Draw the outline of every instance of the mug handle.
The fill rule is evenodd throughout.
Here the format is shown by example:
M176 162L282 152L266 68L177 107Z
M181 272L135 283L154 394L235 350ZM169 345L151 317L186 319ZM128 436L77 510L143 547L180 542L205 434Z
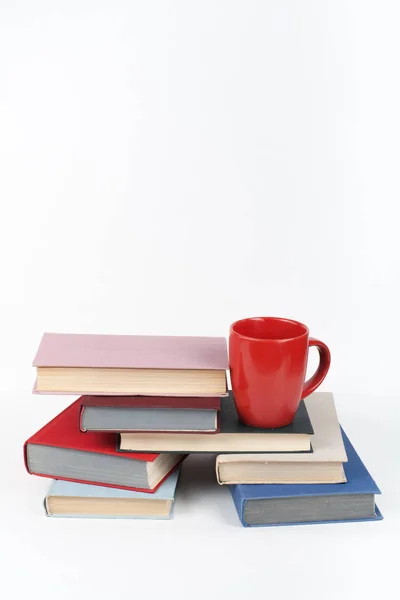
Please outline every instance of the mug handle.
M303 399L308 396L318 388L325 378L328 372L330 365L331 359L331 355L328 347L322 342L314 338L309 338L309 347L317 347L319 352L320 360L317 370L311 378L305 382L303 389L301 398Z

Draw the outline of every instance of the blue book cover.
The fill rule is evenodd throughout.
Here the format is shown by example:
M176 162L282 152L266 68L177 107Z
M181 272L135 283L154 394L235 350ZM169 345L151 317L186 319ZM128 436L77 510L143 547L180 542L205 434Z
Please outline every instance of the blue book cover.
M97 518L146 518L169 519L172 515L172 510L166 515L132 515L124 514L120 515L100 514L87 514L83 513L79 514L49 512L49 498L53 497L62 498L77 498L115 500L144 500L150 503L161 501L171 501L173 504L180 468L174 470L171 474L154 493L147 493L94 485L58 480L54 480L45 499L45 505L47 516L56 517L81 517L90 518L91 516Z
M247 500L254 500L324 496L357 495L370 495L381 494L380 490L368 471L343 430L341 429L348 460L344 465L347 482L334 484L238 484L229 486L232 497L242 525L247 526L260 526L305 524L304 522L250 525L244 521L244 510ZM379 520L383 517L375 505L375 516L361 519L347 519L351 521ZM307 521L306 523L345 522L344 518L337 521L316 521Z

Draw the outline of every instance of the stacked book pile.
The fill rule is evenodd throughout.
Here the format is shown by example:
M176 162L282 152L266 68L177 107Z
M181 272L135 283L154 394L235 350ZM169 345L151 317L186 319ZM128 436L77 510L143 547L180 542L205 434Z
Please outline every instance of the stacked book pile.
M332 394L316 393L301 401L293 423L279 429L261 429L244 425L238 418L232 393L227 387L228 354L225 338L48 334L43 336L34 361L37 372L35 393L80 395L78 399L30 438L24 445L25 464L29 473L54 479L44 502L48 516L144 518L167 518L171 517L181 462L190 453L216 453L216 477L219 484L228 485L242 524L246 526L275 525L294 523L372 520L382 518L374 502L379 491L339 424Z
M375 503L375 495L381 493L339 423L332 393L315 392L304 401L313 429L311 452L306 453L236 454L218 456L216 462L217 478L220 484L228 484L240 519L244 526L259 526L347 521L359 521L378 520L382 517Z

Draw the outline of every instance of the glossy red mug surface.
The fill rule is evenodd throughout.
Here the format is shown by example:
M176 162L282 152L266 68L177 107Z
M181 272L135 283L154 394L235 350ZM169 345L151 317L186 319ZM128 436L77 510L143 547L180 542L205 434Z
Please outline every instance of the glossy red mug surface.
M270 317L258 317L239 320L231 325L229 340L229 360L232 388L238 415L242 422L255 427L276 428L286 426L292 422L301 400L311 394L323 381L330 367L330 351L324 343L309 336L309 330L304 324L289 319ZM309 380L305 381L309 349L313 345L319 350L320 362L316 372Z

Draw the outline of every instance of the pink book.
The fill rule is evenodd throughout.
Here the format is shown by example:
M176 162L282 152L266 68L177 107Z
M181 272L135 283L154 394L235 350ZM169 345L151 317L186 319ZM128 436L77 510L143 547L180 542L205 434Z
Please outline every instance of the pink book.
M44 333L40 345L33 362L33 366L40 367L79 368L77 367L94 368L161 369L224 370L228 369L228 356L226 339L221 337L155 336L81 334Z
M34 393L58 393L103 395L186 396L219 396L227 394L226 370L228 369L228 356L226 339L218 337L154 336L44 333L33 363L38 375Z

